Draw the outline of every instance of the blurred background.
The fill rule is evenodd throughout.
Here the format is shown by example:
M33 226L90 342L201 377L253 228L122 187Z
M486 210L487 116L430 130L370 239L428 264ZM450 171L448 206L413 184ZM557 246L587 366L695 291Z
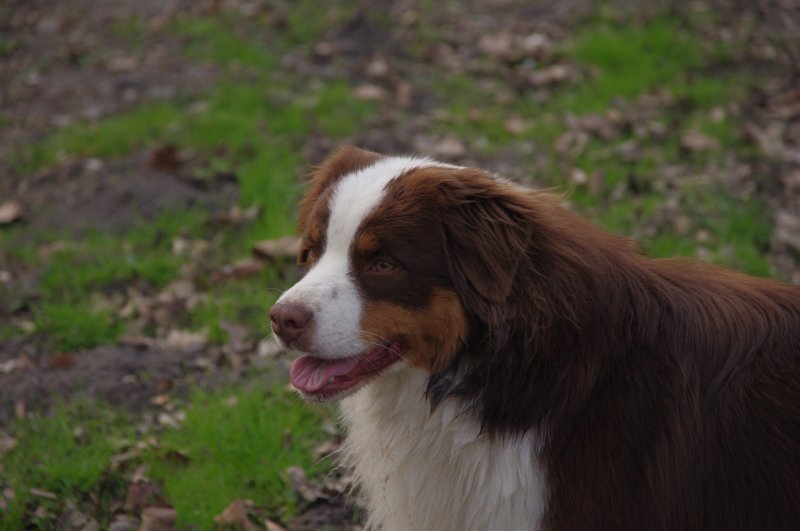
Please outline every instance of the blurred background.
M684 255L800 284L800 4L797 0L613 1L568 0L372 1L329 2L260 0L4 0L0 8L0 529L68 529L358 529L362 517L344 493L350 480L329 455L340 442L335 409L306 406L286 388L289 357L269 339L268 308L297 275L293 260L295 207L310 167L344 142L386 153L416 153L463 165L476 165L526 183L565 192L567 205L609 230L635 238L653 256Z

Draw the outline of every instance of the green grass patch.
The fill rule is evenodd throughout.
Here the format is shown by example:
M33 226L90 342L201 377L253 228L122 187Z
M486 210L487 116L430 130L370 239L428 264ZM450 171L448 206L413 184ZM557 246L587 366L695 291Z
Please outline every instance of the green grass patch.
M15 170L21 174L28 174L40 168L54 164L60 156L70 156L108 158L124 155L137 149L153 146L171 124L181 115L180 106L173 103L164 102L142 106L135 111L108 118L95 123L79 123L68 126L54 133L42 142L21 147L16 154L14 161Z
M228 339L224 323L245 325L255 340L270 334L268 313L271 307L280 294L278 287L288 284L289 280L281 277L275 269L265 268L258 276L240 280L232 279L220 284L209 287L208 298L206 302L193 309L190 318L190 327L208 330L211 341L223 344Z
M249 498L276 517L287 518L293 515L300 501L289 481L286 470L292 464L303 468L310 475L326 472L330 462L314 462L311 449L324 438L321 428L329 413L306 405L294 393L258 384L210 394L198 391L192 400L182 427L155 434L157 444L130 463L131 467L143 461L150 465L149 476L163 484L164 497L177 509L179 528L216 529L213 520L232 500ZM136 437L129 418L101 404L78 400L57 407L51 416L30 418L16 422L9 433L19 442L8 454L0 456L0 486L14 489L14 497L7 511L0 513L0 529L49 528L68 500L103 526L109 522L112 505L124 499L127 485L125 472L111 470L111 457L125 450ZM53 500L31 495L30 488L52 492L59 499ZM33 514L40 505L51 515L41 519ZM186 461L174 459L176 452L186 457Z
M595 112L605 109L616 97L631 98L659 86L670 87L676 83L684 84L688 72L701 66L703 61L697 41L674 18L660 17L640 24L614 25L594 24L577 35L571 48L567 53L568 57L579 64L588 66L593 72L589 80L578 87L563 94L558 103L560 107L576 113Z
M156 456L151 461L151 475L163 481L165 495L178 512L178 525L198 529L214 529L213 519L234 499L252 499L256 504L268 508L275 516L286 517L293 515L299 501L288 481L285 471L290 465L296 465L313 474L325 470L322 464L313 462L311 451L314 444L320 442L323 414L305 404L294 394L280 389L258 386L247 389L237 389L227 393L216 393L210 396L198 392L193 400L182 428L163 434L162 443L165 448L178 450L189 458L185 465Z
M112 290L130 280L140 280L155 288L161 287L178 276L179 269L182 259L171 252L172 240L179 235L197 232L202 213L186 211L161 218L152 223L144 223L120 235L111 235L94 232L87 235L79 242L66 243L64 249L54 254L43 270L37 286L44 297L60 298L68 300L76 300L95 290ZM179 218L183 223L176 223Z
M124 498L126 484L122 478L109 475L107 471L111 458L119 449L115 447L114 438L130 434L129 424L124 417L105 408L85 401L77 401L69 405L59 405L52 416L17 421L10 432L18 441L17 447L0 459L0 480L14 490L14 498L7 513L0 512L0 529L49 529L53 520L40 520L32 514L38 505L58 515L58 504L70 499L80 508L93 497L95 502L83 509L99 518L108 517L111 503ZM59 501L33 496L29 492L32 487L57 494Z
M185 36L188 40L185 52L190 59L197 61L209 61L223 64L230 67L235 65L253 68L273 68L276 64L278 57L268 42L262 39L250 39L243 35L239 35L235 30L237 19L223 16L213 18L204 18L189 16L178 17L173 24L172 30Z
M110 311L95 309L82 302L77 304L60 302L45 302L35 307L33 311L37 332L44 334L51 343L59 349L65 351L71 351L114 342L122 331L123 327Z
M186 258L173 254L171 247L176 236L192 237L206 230L203 223L206 215L201 211L185 211L165 215L151 223L143 223L119 235L102 234L97 232L88 233L79 241L64 240L62 249L51 256L41 267L37 280L26 297L34 317L37 331L44 334L51 346L63 350L74 350L113 342L124 329L111 307L101 302L116 292L123 291L129 283L135 281L145 288L156 290L179 277L181 265ZM16 246L30 249L23 253L17 248L17 253L29 260L36 256L35 249L42 240ZM4 247L15 246L15 237L2 242Z

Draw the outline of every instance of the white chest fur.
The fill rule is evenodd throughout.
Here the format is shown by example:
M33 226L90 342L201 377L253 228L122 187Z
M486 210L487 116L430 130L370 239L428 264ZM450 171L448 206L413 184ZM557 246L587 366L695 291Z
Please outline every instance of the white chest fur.
M480 432L479 426L469 415L461 414L460 404L454 399L448 399L432 412L424 394L426 375L423 371L404 367L398 370L390 370L376 381L341 402L341 409L348 431L343 453L345 463L353 468L368 514L368 527L390 531L438 531L537 530L546 500L546 486L543 472L535 455L535 435L531 433L516 439L494 439Z

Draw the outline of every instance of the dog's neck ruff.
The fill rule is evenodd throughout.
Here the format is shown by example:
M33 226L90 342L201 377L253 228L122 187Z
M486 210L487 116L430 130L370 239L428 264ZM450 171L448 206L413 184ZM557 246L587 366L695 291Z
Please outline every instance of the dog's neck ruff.
M459 531L470 530L534 530L538 528L547 497L544 473L536 456L536 437L533 431L518 437L504 438L481 432L479 425L456 398L449 398L433 410L424 395L428 376L425 371L401 365L392 369L354 395L341 401L340 408L348 431L343 451L344 462L353 468L369 516L368 527L392 531L417 530Z

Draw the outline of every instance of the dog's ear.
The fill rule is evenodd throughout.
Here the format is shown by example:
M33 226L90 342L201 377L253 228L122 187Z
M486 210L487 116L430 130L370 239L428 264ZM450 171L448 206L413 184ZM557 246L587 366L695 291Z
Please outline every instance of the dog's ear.
M310 216L319 198L336 182L345 175L366 167L383 158L380 154L354 147L345 145L338 149L321 164L313 169L307 191L300 203L299 209L298 230L301 233L305 231Z
M504 180L475 169L457 168L424 168L416 171L414 177L433 189L428 191L436 202L436 211L441 220L446 258L452 282L465 304L486 316L509 296L512 290L519 266L529 250L534 221L531 194Z

